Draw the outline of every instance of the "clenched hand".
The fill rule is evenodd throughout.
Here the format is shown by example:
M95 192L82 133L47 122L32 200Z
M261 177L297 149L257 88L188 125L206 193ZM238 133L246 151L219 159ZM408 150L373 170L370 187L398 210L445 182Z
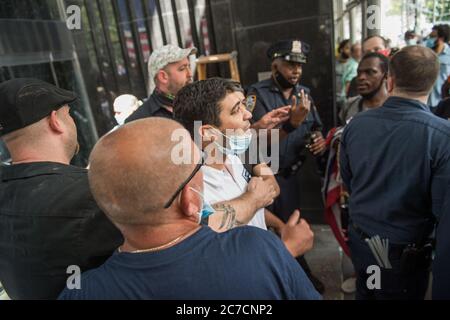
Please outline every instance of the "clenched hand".
M281 238L289 252L295 257L300 256L304 254L308 251L312 249L313 245L314 238L314 234L306 220L300 218L300 214L299 210L295 210L283 228L281 232Z
M277 195L277 193L273 185L269 182L265 181L260 177L252 177L247 187L247 192L251 197L251 198L255 203L257 208L263 208L273 203L274 199Z

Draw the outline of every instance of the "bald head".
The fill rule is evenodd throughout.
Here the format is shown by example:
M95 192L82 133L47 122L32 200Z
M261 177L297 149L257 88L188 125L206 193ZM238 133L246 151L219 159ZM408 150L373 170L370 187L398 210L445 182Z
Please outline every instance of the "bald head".
M115 223L124 225L151 224L163 217L164 205L175 192L178 186L189 176L200 161L200 153L190 138L189 134L181 125L174 121L161 118L147 118L132 122L105 136L97 143L91 154L90 160L89 181L92 192L98 204ZM191 160L181 164L174 156L178 155L174 150L180 150L180 145L192 154ZM173 132L181 140L172 141Z

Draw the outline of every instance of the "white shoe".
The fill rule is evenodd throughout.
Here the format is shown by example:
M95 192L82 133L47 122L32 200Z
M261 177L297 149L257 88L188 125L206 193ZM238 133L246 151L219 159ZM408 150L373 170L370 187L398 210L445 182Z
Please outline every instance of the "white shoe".
M343 282L341 286L341 290L345 293L349 294L357 292L356 291L356 277L350 277Z

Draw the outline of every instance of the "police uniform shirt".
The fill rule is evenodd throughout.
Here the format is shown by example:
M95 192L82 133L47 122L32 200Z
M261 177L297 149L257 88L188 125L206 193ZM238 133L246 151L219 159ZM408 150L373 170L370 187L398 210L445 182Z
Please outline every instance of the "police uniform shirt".
M225 163L226 168L220 170L207 166L203 166L202 170L204 178L204 193L205 201L211 204L213 204L234 199L239 197L246 192L248 183L251 177L250 173L245 168L238 156L227 156ZM264 213L264 208L257 210L253 218L249 221L248 225L257 227L262 229L267 230Z
M360 113L354 117L346 127L342 136L340 156L341 176L350 193L349 209L352 222L364 232L371 236L378 234L383 238L388 238L395 244L419 243L430 234L434 226L435 216L440 216L450 175L450 123L433 115L428 106L416 100L391 97L381 107Z
M450 223L450 180L447 187L447 194L442 212L442 216L440 217L436 233L436 242L435 257L433 263L433 279L432 284L433 286L432 299L437 300L450 300L450 272L449 274L450 266Z
M301 125L280 142L280 168L282 169L290 167L298 161L299 156L305 145L305 135L313 130L315 126L322 127L320 117L314 105L313 99L310 95L310 91L307 87L297 84L294 88L290 99L285 99L282 92L272 78L257 83L251 86L248 91L248 95L249 108L253 115L252 122L260 120L266 113L283 106L290 105L292 100L292 96L296 94L298 100L302 89L307 94L312 103L311 111Z

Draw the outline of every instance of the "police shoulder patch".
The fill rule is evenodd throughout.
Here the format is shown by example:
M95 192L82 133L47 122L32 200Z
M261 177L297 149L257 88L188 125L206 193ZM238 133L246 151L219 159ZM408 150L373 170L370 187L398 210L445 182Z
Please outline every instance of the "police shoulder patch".
M248 111L253 112L254 108L255 108L257 99L256 95L249 95L246 100L246 107Z

